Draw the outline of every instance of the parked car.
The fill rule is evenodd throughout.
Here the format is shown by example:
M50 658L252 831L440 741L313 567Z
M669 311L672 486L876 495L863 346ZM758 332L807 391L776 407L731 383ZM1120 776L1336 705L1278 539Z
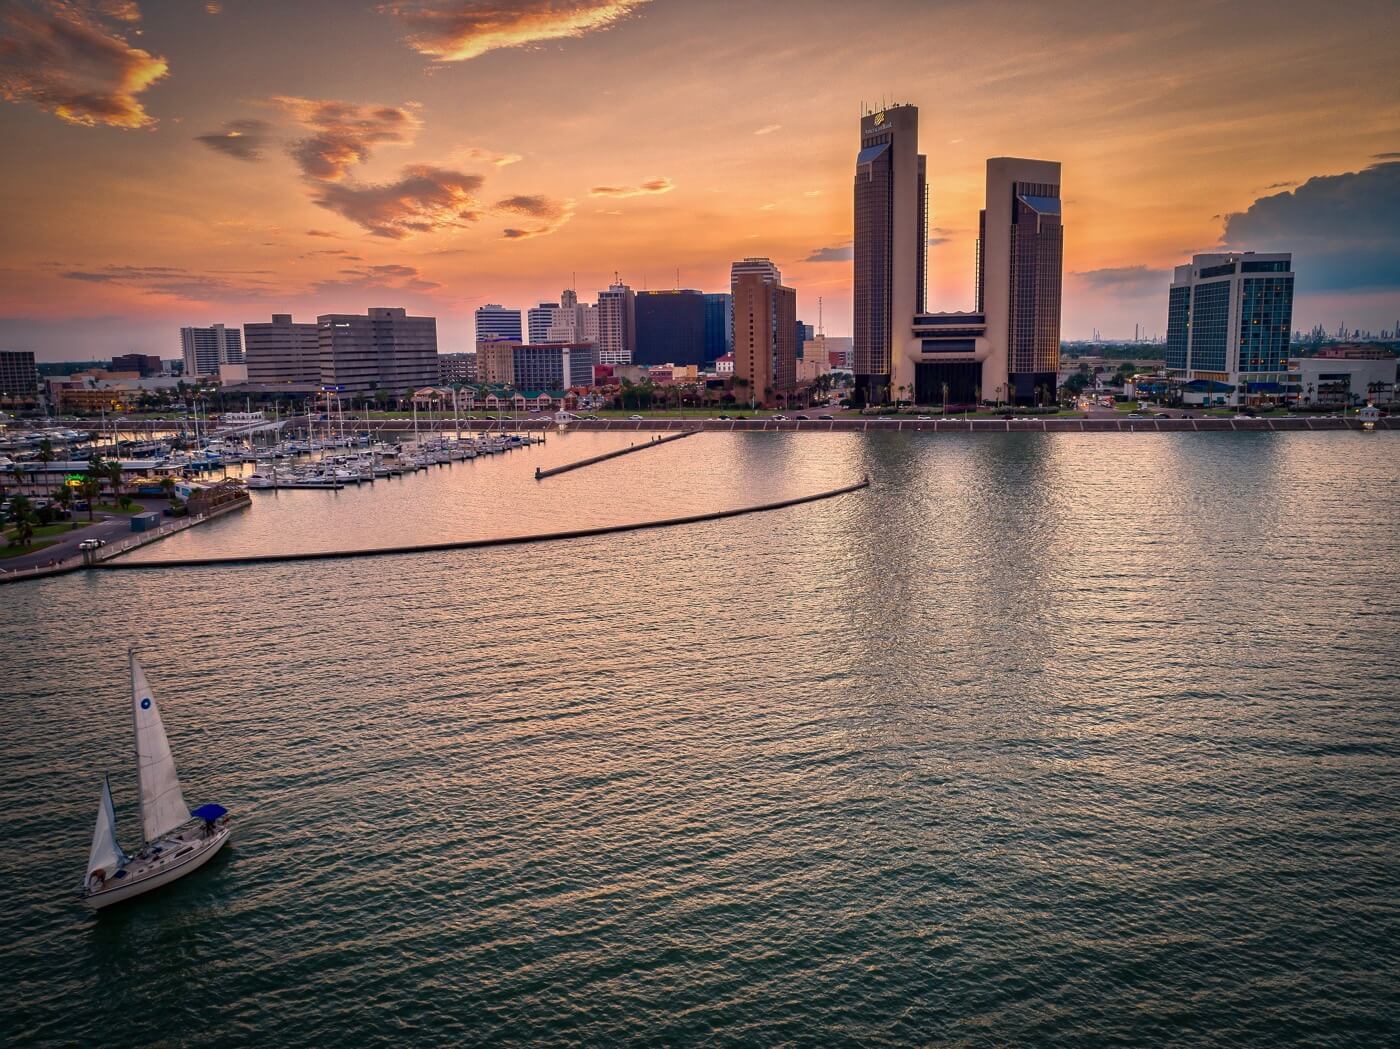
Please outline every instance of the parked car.
M640 421L644 419L644 416L638 414L634 414L629 416L629 420Z
M797 414L794 418L800 421L806 421L810 420L810 416L803 414Z
M832 420L834 417L828 414L824 414L817 417L822 420Z
M90 551L99 549L106 545L106 541L99 538L89 538L79 543L78 548L83 551Z

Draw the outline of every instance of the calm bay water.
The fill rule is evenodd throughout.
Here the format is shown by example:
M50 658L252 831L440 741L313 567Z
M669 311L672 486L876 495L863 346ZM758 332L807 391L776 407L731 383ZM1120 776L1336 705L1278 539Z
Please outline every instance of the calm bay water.
M871 490L760 516L566 543L353 561L81 575L0 589L5 654L0 744L1 1030L12 1044L484 1044L1383 1045L1400 1037L1395 957L1400 925L1400 434L922 435L707 434L537 484L532 469L631 442L620 434L573 434L535 449L343 492L256 493L254 508L141 551L142 559L382 545L638 520L781 498L872 476ZM94 918L71 898L86 858L99 773L112 772L123 839L137 833L123 652L136 641L158 692L190 802L221 801L239 822L233 850L162 894Z

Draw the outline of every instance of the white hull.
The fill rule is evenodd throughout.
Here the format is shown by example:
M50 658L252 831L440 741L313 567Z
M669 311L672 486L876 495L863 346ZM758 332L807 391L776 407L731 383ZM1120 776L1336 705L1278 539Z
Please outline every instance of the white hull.
M188 855L179 855L182 849L173 844L167 848L164 859L149 859L135 858L123 868L129 876L121 879L109 879L101 890L85 892L80 899L89 908L99 909L131 899L170 883L198 869L214 857L232 835L232 826L225 821L211 838L199 838Z

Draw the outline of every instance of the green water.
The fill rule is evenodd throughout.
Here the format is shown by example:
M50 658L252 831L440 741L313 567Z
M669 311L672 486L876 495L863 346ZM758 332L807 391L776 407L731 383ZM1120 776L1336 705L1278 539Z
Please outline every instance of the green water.
M637 520L786 497L872 475L869 491L770 514L568 543L369 560L83 575L0 589L5 644L0 774L1 1037L9 1044L198 1045L1387 1045L1400 1037L1395 957L1400 935L1400 435L703 435L538 484L532 470L618 446L626 437L576 434L537 449L344 492L257 493L252 509L141 551L141 557L366 546ZM234 847L207 868L155 896L95 917L76 904L102 770L111 772L124 842L137 835L123 655L137 642L160 699L189 803L222 802L238 821Z

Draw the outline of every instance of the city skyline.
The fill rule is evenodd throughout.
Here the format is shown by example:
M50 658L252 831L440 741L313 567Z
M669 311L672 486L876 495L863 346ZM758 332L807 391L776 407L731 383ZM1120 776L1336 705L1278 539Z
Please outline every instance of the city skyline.
M630 2L504 5L499 25L465 17L477 4L440 3L463 17L433 21L422 10L335 7L334 56L289 43L329 24L332 5L311 3L289 10L244 0L207 14L201 5L25 2L0 8L0 32L17 43L0 60L0 119L10 140L24 144L6 177L0 347L36 350L41 361L140 351L175 356L171 330L289 313L301 317L394 304L439 318L444 350L471 348L473 310L489 302L525 309L572 286L590 300L618 275L635 290L723 290L733 259L770 255L805 302L823 298L827 334L852 333L850 146L861 108L903 100L919 106L929 170L928 302L933 309L973 309L975 229L987 157L1054 156L1067 172L1063 337L1166 332L1165 294L1180 260L1210 250L1292 251L1297 273L1296 328L1390 326L1400 292L1400 220L1400 172L1400 104L1386 77L1385 4L1355 3L1352 18L1312 26L1304 4L1282 4L1259 26L1245 12L1190 4L1165 12L1048 11L1023 3L973 11L952 4L804 5L800 34L791 32L796 6L778 3L750 13L752 37L733 41L713 32L733 5ZM920 58L930 37L1001 40L934 65ZM90 62L65 49L65 26L93 45Z

